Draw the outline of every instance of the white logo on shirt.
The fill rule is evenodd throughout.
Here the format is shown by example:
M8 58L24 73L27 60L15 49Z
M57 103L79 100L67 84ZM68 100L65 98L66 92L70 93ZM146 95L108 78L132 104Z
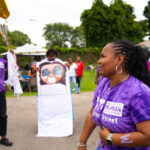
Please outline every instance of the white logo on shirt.
M4 65L1 61L0 64L0 68L4 68Z
M106 105L103 112L105 114L111 115L115 116L122 117L122 113L124 105L123 103L118 103L107 101Z
M117 118L113 118L109 117L106 115L102 114L102 119L106 121L114 124L114 123L117 124L118 123L118 119Z
M103 106L104 108L105 100L104 99L100 99L98 96L97 101L97 103L95 107L96 110L102 110Z

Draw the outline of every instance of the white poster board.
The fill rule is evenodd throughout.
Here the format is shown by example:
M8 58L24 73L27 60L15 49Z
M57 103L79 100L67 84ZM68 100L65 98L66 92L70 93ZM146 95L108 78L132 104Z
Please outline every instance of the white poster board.
M37 74L38 90L38 100L37 104L38 108L38 135L36 136L43 137L61 137L68 136L72 134L73 134L73 122L72 99L70 91L70 86L68 73L67 69L65 65L59 62L51 62L47 61L43 62L43 61L38 64L40 70Z

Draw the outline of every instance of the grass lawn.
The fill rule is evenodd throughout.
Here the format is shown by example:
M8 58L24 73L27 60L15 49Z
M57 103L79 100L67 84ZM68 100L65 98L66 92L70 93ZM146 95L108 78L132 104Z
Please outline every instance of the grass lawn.
M96 86L94 82L95 81L96 71L92 72L86 70L85 72L84 70L84 76L82 77L81 86L81 92L94 91L96 87Z
M84 71L84 77L82 78L81 87L81 91L79 92L83 92L94 91L96 87L96 85L94 84L96 72L97 71L91 72L89 70L85 70L87 71ZM30 92L25 92L22 94L20 95L23 96L33 96L37 95L37 91L34 91ZM9 97L13 97L14 96L12 91L11 93L8 89L6 96Z

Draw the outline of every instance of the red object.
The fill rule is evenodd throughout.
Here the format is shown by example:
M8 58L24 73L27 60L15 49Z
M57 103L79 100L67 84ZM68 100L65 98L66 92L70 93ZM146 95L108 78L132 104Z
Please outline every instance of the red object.
M33 64L32 67L35 68L36 68L36 64Z
M84 65L82 61L78 62L75 62L77 66L77 70L76 73L77 77L82 77L83 75Z

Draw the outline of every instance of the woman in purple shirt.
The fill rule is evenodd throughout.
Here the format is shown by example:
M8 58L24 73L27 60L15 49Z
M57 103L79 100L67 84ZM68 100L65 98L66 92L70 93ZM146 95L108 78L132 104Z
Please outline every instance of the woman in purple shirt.
M101 56L98 62L99 66L100 75L104 77L98 85L95 91L93 100L93 104L90 110L87 115L84 126L80 138L80 142L78 145L78 150L86 150L86 143L91 133L92 133L96 126L100 126L100 141L97 150L150 150L150 76L148 72L147 65L147 61L142 47L135 45L125 41L118 40L110 43L105 46L102 51Z

